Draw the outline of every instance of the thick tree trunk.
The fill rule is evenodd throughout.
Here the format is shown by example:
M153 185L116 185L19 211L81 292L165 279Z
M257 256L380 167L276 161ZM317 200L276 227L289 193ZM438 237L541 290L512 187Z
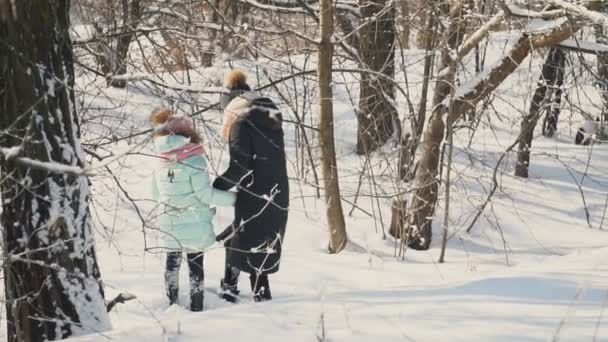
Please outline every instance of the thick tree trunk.
M368 154L384 144L393 134L398 121L398 115L394 106L395 89L394 84L367 73L361 73L359 107L357 115L358 119L357 154ZM360 29L359 54L363 63L363 68L369 68L374 71L382 73L392 79L395 73L394 63L395 47L395 14L394 7L386 0L366 0L360 7L363 20L369 21Z
M430 245L432 237L432 217L438 195L438 189L439 181L437 178L437 171L439 163L442 142L444 137L445 125L442 118L446 111L446 107L439 106L433 112L422 141L422 156L418 164L416 172L416 185L417 189L414 194L408 213L407 225L405 228L407 232L407 237L404 242L410 247L414 249L428 249Z
M0 51L0 110L1 145L4 157L0 162L1 173L3 248L6 301L7 336L9 342L55 340L78 334L103 331L110 328L95 251L88 201L90 196L87 178L81 175L61 173L61 166L84 168L84 158L74 104L74 76L71 41L69 35L69 0L50 0L46 1L22 0L15 2L0 0L0 36L2 40ZM22 158L47 163L45 167L32 168Z
M547 94L556 83L563 68L563 64L562 60L565 59L563 51L558 48L551 48L543 65L541 75L537 85L537 88L533 96L529 113L522 120L520 139L518 149L518 158L515 170L515 176L527 178L528 174L530 157L530 150L532 143L534 130L541 115L541 110L543 105L547 104Z
M327 219L330 233L329 248L329 253L337 253L344 249L348 242L340 194L335 148L334 137L332 79L333 44L331 40L334 32L333 5L332 0L321 0L320 27L321 40L318 49L318 71L317 69L319 96L319 123L323 178L325 189L325 197L327 208Z

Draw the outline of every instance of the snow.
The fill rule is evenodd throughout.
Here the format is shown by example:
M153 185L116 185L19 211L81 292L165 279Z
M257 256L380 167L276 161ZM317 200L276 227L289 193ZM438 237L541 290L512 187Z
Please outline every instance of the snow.
M608 16L602 13L595 11L590 10L584 6L579 4L575 4L561 0L551 0L552 3L557 5L566 10L575 14L580 15L590 20L594 23L604 26L608 26Z
M542 17L542 14L536 11L535 11L528 9L519 7L515 5L510 5L506 6L508 7L510 14L511 14L516 17L531 18L537 18Z
M142 135L106 146L113 157L90 168L100 170L92 179L92 215L95 220L97 254L107 300L125 291L138 298L115 307L110 314L113 331L70 339L78 342L125 341L134 342L247 341L350 341L608 341L608 222L603 218L608 189L608 146L574 146L572 137L584 119L565 106L556 139L535 138L532 149L531 178L523 181L512 176L516 155L509 154L499 168L499 188L470 234L465 231L479 206L485 201L497 160L517 136L522 113L527 110L543 58L533 58L526 61L495 93L494 110L485 114L474 137L469 129L456 130L449 220L450 238L444 265L437 263L444 212L444 198L440 198L434 221L434 238L429 251L408 250L403 257L395 257L396 242L382 236L390 221L391 199L386 195L409 191L381 171L391 167L397 154L393 146L385 146L385 154L372 160L380 189L378 200L373 199L372 184L366 176L357 206L349 216L365 158L354 155L356 119L348 93L359 94L351 73L335 73L335 127L341 188L350 242L344 252L330 256L326 251L328 237L324 198L316 199L313 183L297 173L295 127L285 123L291 193L290 214L280 271L270 278L274 301L254 304L245 276L241 276L241 303L234 305L221 301L215 293L223 273L224 248L218 243L205 253L205 311L198 313L187 312L187 272L183 264L181 273L180 306L169 306L164 296L163 279L164 260L150 190L153 156L149 135ZM84 128L84 143L106 137L130 135L132 128L146 131L149 112L168 97L179 98L172 92L157 94L139 84L120 89L89 90L77 94L90 102L89 111L103 113L103 122L88 120ZM222 114L214 111L205 113L203 131L212 174L223 171L227 164L227 151L220 138ZM411 94L419 94L424 51L406 51ZM487 66L501 59L507 37L493 32L495 40L488 49ZM193 71L194 84L213 84L209 78L221 75L221 70L206 69ZM218 208L214 222L217 233L232 221L231 208ZM599 97L593 86L582 86L590 95L578 105L591 112ZM112 178L102 173L101 165L109 167L133 200L127 199ZM287 91L302 93L312 85L300 78ZM81 174L83 170L44 164L50 169ZM199 94L196 101L215 103L214 95ZM150 226L143 227L134 205L138 206ZM407 106L401 95L395 101L405 114ZM91 80L81 78L76 86L81 88ZM188 112L189 105L177 104L178 109ZM586 221L585 208L590 212L590 229ZM468 90L466 83L457 88L460 93ZM165 82L175 81L167 75L160 75ZM270 67L271 63L258 62L259 67ZM284 105L286 120L292 115ZM580 198L579 183L586 199ZM306 123L314 116L314 105ZM1 328L0 339L7 337ZM301 69L315 69L312 64ZM379 218L374 220L366 212Z
M0 154L6 159L11 159L17 157L21 152L22 146L14 146L9 148L1 147L0 150Z

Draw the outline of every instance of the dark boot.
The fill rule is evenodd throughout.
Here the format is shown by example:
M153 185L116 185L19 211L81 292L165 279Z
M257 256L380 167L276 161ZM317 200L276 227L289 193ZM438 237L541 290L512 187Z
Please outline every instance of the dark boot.
M269 285L269 280L268 275L264 274L260 275L250 274L250 280L253 297L255 302L268 301L272 299L271 293Z
M238 290L236 285L232 285L226 284L224 279L223 278L220 282L221 291L220 292L220 298L232 303L236 303L238 300L238 298L240 291Z
M181 262L181 252L168 252L166 260L166 268L164 277L165 279L165 286L166 294L168 298L171 305L177 303L179 294L179 270Z
M188 253L188 262L190 274L190 310L194 312L203 311L204 293L204 271L203 267L204 255L201 251L201 253Z
M225 276L220 282L221 291L220 292L220 298L221 298L229 302L234 303L238 301L239 290L238 289L238 278L240 274L240 270L234 267L229 264L229 254L227 249L226 253L225 270Z

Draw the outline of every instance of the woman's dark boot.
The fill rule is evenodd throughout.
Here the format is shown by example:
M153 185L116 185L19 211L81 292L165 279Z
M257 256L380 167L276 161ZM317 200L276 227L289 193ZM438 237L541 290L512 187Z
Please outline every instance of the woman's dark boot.
M250 280L253 297L255 302L268 301L272 299L271 293L270 291L268 275L260 275L250 274Z
M226 253L225 266L225 274L224 278L220 282L220 286L221 290L219 296L223 299L229 302L234 303L238 302L239 291L237 288L238 282L238 278L240 274L240 270L234 267L229 264L229 253L227 249Z

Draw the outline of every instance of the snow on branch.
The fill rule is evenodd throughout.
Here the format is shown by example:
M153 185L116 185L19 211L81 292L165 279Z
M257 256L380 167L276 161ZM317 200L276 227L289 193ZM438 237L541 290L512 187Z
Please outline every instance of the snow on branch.
M357 2L347 1L337 1L335 5L337 13L338 12L340 12L349 13L356 16L357 17L361 17L361 14L360 7Z
M519 18L534 19L544 19L549 20L558 18L563 16L567 13L562 9L553 10L540 12L528 9L521 8L515 5L505 5L501 6L506 13L510 16Z
M576 51L593 54L604 53L608 53L608 45L597 43L595 42L583 41L575 39L567 39L560 43L559 46L566 49Z
M550 0L551 3L562 8L569 13L590 20L594 23L604 26L608 26L608 17L604 14L590 9L599 9L600 5L606 1L587 1L587 6L583 6L571 3L566 1L560 0Z
M89 170L75 166L53 162L46 162L24 157L20 157L19 155L22 151L22 147L19 146L8 148L0 147L0 157L6 160L12 160L25 166L53 173L83 175L88 175L90 174Z
M564 17L557 18L553 20L536 19L532 19L527 23L526 28L526 33L531 34L549 32L553 31L558 28L564 24L569 22L568 18L564 16Z
M522 32L520 37L508 53L492 67L481 73L476 76L471 80L462 84L455 90L454 95L450 103L450 114L447 121L452 124L466 111L474 108L477 102L484 98L498 87L519 66L532 50L545 47L554 46L569 38L581 28L583 24L557 19L549 23L543 31L531 32ZM551 30L545 31L550 26Z
M519 66L532 50L561 44L568 49L574 46L581 50L581 42L565 41L578 31L584 24L582 19L589 19L595 24L608 25L608 16L595 11L600 8L602 1L588 1L585 6L577 5L561 0L551 0L552 3L568 13L575 15L577 20L571 21L565 16L554 18L559 12L551 11L538 12L523 10L513 6L508 6L502 3L503 11L508 15L522 16L530 18L527 30L521 33L520 37L508 53L492 67L477 75L471 80L460 85L454 92L449 104L451 109L448 121L451 125L466 111L474 108L477 102L484 98L493 91ZM600 44L583 44L589 51L604 52L608 47ZM465 46L475 42L483 34L483 27L465 42ZM466 54L466 49L462 49L459 55Z
M502 22L505 17L505 11L501 11L494 16L471 35L467 39L462 45L462 48L458 52L458 58L461 59L470 53L481 41L488 33L490 30Z
M256 8L278 13L293 14L303 14L316 16L319 10L318 1L307 1L301 0L295 1L273 1L274 5L263 4L256 0L238 0L241 2ZM349 13L359 17L361 16L359 6L356 2L342 1L335 2L335 8L337 12Z
M210 94L220 94L224 92L223 88L219 87L206 87L202 88L194 86L178 85L171 85L164 83L158 81L154 79L154 75L146 73L134 73L130 74L120 75L115 75L111 76L111 80L121 80L129 82L138 81L146 81L161 87L177 91L184 91L193 93Z
M251 6L256 8L279 13L298 14L309 14L303 10L298 7L294 7L291 3L283 3L279 5L268 5L260 3L255 0L238 0ZM300 6L297 3L296 6Z

